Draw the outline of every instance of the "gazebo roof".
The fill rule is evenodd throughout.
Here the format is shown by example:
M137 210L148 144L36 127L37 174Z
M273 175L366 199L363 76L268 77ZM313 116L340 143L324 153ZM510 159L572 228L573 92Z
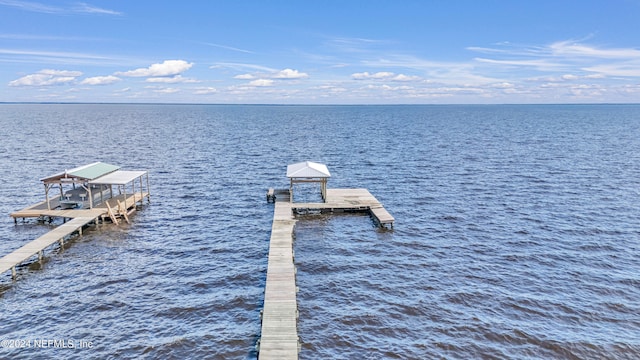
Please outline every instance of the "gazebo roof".
M292 178L327 178L331 177L328 169L326 165L313 162L308 161L292 164L287 166L287 177Z
M68 181L88 181L96 179L100 177L118 170L120 167L118 166L100 162L97 162L82 166L43 178L40 180L46 183L64 181L61 179L68 179Z

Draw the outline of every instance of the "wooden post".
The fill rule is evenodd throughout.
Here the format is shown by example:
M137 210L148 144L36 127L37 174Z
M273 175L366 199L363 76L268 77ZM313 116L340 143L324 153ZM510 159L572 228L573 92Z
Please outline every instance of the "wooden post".
M146 175L147 187L147 195L148 203L150 203L150 191L149 180L149 176L148 171Z
M44 186L45 188L45 196L47 204L47 209L51 211L50 204L48 193L48 186L45 182Z
M293 178L290 178L290 202L293 203Z
M126 185L126 183L124 186L123 184L124 200L125 211L126 213L127 205L126 201L127 199Z
M93 207L93 203L91 193L91 185L87 185L89 186L87 187L83 184L82 183L82 188L87 191L87 195L89 198L89 208L92 209Z
M142 176L139 177L140 185L140 203L142 206L144 198L143 193L143 187Z
M321 195L324 202L326 202L326 190L327 180L326 178L322 178L321 183Z

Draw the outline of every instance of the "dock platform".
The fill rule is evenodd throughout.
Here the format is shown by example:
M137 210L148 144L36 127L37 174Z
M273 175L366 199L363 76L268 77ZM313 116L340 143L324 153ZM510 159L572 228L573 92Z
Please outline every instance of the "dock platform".
M394 219L374 196L366 189L326 189L325 203L299 203L291 202L291 195L289 190L277 190L269 189L266 201L275 203L269 250L264 305L262 312L262 328L259 343L258 360L293 360L298 359L300 344L297 330L298 308L297 309L295 270L293 248L293 234L295 223L294 213L309 211L332 212L346 212L357 211L368 212L382 228L389 224L393 228Z
M312 211L314 210L324 212L354 212L359 211L368 212L377 223L382 227L388 226L392 229L395 220L387 211L379 201L366 189L358 188L360 189L326 189L326 198L325 202L319 203L292 203L292 209L296 212ZM281 192L287 190L279 190Z

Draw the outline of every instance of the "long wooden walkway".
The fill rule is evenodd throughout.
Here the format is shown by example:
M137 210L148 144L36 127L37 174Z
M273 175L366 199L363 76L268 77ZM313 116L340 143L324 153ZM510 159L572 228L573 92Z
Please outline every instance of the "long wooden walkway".
M84 217L77 217L55 228L44 235L30 242L0 259L0 274L11 269L13 278L16 276L16 272L15 267L25 261L36 255L42 260L44 250L58 241L62 245L66 236L78 231L80 235L84 226L93 221L95 221L100 214L100 212L93 211L96 216Z
M262 333L259 346L259 360L265 360L274 359L278 360L297 359L299 342L297 332L297 318L298 314L297 307L295 277L295 270L293 260L293 231L295 223L293 216L289 197L283 197L276 198L269 250L267 276L264 305L262 313Z
M273 200L275 204L269 251L264 306L262 313L262 331L259 346L259 360L293 360L298 358L300 344L297 329L298 312L296 294L295 266L293 256L293 232L295 224L294 212L311 210L325 212L368 211L381 227L389 225L393 228L394 219L384 208L380 202L365 189L327 189L326 201L322 203L290 203L289 190L276 190L270 189L267 193L267 201Z

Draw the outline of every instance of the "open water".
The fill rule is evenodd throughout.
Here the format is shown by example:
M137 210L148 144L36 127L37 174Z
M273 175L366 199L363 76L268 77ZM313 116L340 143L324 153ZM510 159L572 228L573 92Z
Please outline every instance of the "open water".
M254 359L260 324L273 206L264 200L267 187L287 187L286 164L308 160L326 163L332 173L329 188L368 188L396 219L395 231L377 229L366 215L302 216L294 230L302 359L640 359L640 105L356 106L125 105L5 104L0 105L0 167L3 177L0 187L0 254L6 254L49 230L49 226L31 222L15 225L8 214L45 198L39 178L96 160L150 172L152 201L134 216L131 224L100 226L61 248L47 251L45 261L20 268L17 282L0 273L0 340L31 341L31 348L0 348L0 358L136 359Z

